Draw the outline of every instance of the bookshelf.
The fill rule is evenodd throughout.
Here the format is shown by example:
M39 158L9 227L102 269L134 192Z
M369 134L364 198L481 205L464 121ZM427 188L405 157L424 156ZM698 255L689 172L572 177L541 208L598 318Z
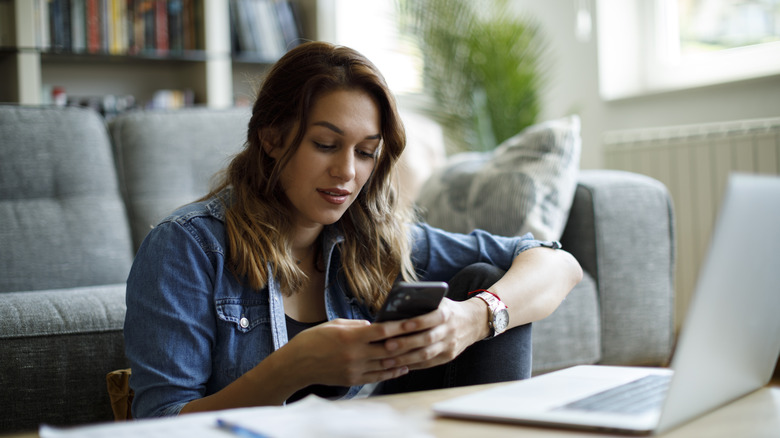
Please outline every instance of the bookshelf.
M142 106L174 92L176 97L193 104L216 108L227 107L251 98L250 79L256 81L270 64L283 54L283 50L271 51L250 50L237 46L239 17L248 30L257 28L247 17L258 20L259 7L272 8L280 4L289 4L291 17L296 18L299 38L316 39L317 17L320 0L120 0L0 0L0 74L4 79L0 85L0 101L34 105L50 103L54 88L65 91L72 105L96 99L134 97L130 101ZM90 41L90 26L97 27L90 19L87 11L74 12L85 21L72 30L68 40L53 36L64 26L76 26L73 22L55 23L50 13L57 13L57 8L89 8L99 4L104 14L115 13L114 18L125 16L123 28L112 22L103 29L101 36L114 35L107 40ZM175 20L171 15L162 28L168 31L167 40L161 44L149 29L149 21L144 22L141 8L147 6L161 13L183 8L186 15ZM111 18L107 15L102 15L101 23ZM244 14L234 15L240 6ZM246 8L255 5L258 9L251 11ZM264 39L255 39L255 44L263 43ZM284 40L284 36L278 36L277 43ZM49 26L41 26L40 22L48 22ZM160 35L160 27L152 27Z

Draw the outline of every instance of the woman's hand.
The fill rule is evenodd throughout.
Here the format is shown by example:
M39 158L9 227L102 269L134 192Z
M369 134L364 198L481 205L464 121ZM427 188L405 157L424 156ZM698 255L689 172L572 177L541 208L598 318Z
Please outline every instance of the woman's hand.
M300 383L302 388L312 383L347 386L378 382L398 377L405 374L410 370L428 368L446 363L454 359L468 347L488 335L487 306L480 300L468 300L461 302L444 299L437 310L411 319L371 324L367 321L338 319L320 325L304 331L292 339L285 348L296 352L291 361L294 367L304 374L306 380Z
M381 341L391 336L405 333L398 322L372 325L368 321L362 320L336 319L303 331L292 339L284 348L291 356L290 364L291 370L299 370L302 375L301 388L314 383L319 384L349 386L377 382L398 377L408 372L408 367L394 362Z
M302 331L283 347L273 353L251 370L217 393L190 402L182 409L182 413L248 406L281 404L297 390L313 384L349 386L378 382L402 376L411 370L426 368L446 363L458 356L466 347L487 336L487 313L485 305L481 300L468 300L458 303L445 298L437 310L425 315L405 320L370 324L364 320L337 319Z
M381 366L406 366L411 370L428 368L446 363L454 359L473 343L485 338L488 334L487 308L483 300L468 300L457 302L445 298L434 312L400 322L401 328L406 334L390 338L382 342L386 351L394 356L381 361Z
M281 404L297 391L313 384L349 386L378 382L398 377L407 373L410 368L392 358L404 353L403 348L388 352L383 341L396 336L407 335L411 332L404 329L401 322L374 324L364 320L337 319L302 331L281 348L272 353L253 368L226 387L216 393L190 402L182 409L182 413L250 406L273 405Z

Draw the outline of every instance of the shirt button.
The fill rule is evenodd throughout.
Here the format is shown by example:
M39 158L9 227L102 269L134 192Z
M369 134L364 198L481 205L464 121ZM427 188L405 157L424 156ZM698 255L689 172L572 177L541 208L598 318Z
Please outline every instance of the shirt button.
M240 326L243 328L248 328L249 326L249 321L246 317L242 317L239 322Z

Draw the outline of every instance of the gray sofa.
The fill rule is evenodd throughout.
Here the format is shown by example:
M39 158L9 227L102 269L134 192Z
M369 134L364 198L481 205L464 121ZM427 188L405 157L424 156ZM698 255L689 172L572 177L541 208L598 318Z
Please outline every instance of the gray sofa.
M124 284L135 250L150 228L170 210L205 194L211 175L226 164L230 154L239 149L246 134L247 111L197 109L174 112L142 112L125 114L107 123L91 110L0 106L0 343L0 433L36 429L40 423L67 425L112 420L112 413L104 379L107 372L128 366L123 352ZM538 373L580 363L656 365L665 363L671 353L673 334L673 290L674 242L670 196L662 184L645 176L617 171L583 170L562 243L577 257L586 272L584 280L554 314L534 327L534 370Z

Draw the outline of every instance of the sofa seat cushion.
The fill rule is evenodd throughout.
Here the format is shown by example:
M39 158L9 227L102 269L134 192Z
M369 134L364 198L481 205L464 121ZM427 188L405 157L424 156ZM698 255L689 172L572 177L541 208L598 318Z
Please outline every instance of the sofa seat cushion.
M125 284L55 290L3 293L0 298L0 387L7 389L0 392L0 404L5 412L0 418L0 431L35 430L42 422L54 425L71 425L112 420L113 416L105 382L106 372L128 366L124 357L124 344L122 334L125 310Z
M476 228L483 229L498 235L511 236L532 232L536 238L544 240L558 240L563 232L576 189L581 145L579 117L572 116L531 126L504 142L493 151L481 153L472 152L455 155L426 182L417 199L423 218L430 224L450 231L467 233Z

